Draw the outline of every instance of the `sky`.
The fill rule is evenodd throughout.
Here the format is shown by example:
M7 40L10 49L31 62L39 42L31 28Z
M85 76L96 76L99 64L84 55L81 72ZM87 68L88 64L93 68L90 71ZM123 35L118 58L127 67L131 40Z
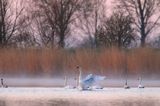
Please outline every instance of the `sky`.
M113 7L115 6L115 0L107 0L106 4L107 10L106 15L109 16L110 16L113 11ZM153 36L151 36L147 38L152 39L155 38L158 34L159 36L159 31L155 31L152 35ZM31 0L19 0L17 1L22 1L29 2ZM32 4L27 4L29 5L29 9L32 9L30 8ZM15 1L17 0L13 0L15 2L13 3L17 3Z

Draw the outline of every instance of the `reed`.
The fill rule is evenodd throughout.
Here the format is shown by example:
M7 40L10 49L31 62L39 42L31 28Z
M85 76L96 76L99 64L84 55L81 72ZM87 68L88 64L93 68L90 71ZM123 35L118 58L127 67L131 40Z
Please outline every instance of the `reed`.
M82 67L84 71L84 73L88 73L93 72L91 73L110 74L123 74L125 69L127 69L128 73L133 75L144 74L149 75L156 74L160 73L160 51L158 50L147 48L143 48L128 50L127 52L124 50L120 50L115 48L111 48L109 49L105 49L97 50L87 49L67 50L45 49L1 49L0 52L0 69L1 75L15 75L19 74L32 75L45 75L68 74L74 74L75 72L76 66L78 65Z

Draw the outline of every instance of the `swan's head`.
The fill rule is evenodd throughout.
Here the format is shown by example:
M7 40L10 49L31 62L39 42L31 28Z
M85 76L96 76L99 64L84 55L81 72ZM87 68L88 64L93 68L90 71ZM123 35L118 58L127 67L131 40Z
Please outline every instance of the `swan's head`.
M81 67L79 66L76 67L77 71L80 71Z
M79 69L81 67L78 66L75 68Z

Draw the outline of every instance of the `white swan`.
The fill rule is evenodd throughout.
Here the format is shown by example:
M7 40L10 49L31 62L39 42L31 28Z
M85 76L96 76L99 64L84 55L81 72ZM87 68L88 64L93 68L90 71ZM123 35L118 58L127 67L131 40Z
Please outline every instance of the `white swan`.
M82 71L80 67L78 66L77 65L78 76L75 78L76 82L76 86L68 85L68 80L66 76L65 75L64 84L64 88L67 89L73 89L77 88L79 90L87 90L98 89L102 89L104 88L99 85L94 85L94 84L99 82L100 81L104 80L106 77L104 76L100 76L91 74L87 75L83 80L82 75Z
M8 88L8 86L4 84L4 81L2 77L1 79L1 87L4 88Z
M67 77L65 75L64 80L64 87L67 86Z
M124 87L124 89L130 89L130 86L128 86L128 83L126 78L125 82L126 80Z
M142 84L142 78L140 76L139 81L138 89L139 88L145 88Z
M100 85L93 86L93 84L94 84L105 79L107 77L103 76L100 76L91 74L87 75L83 80L82 77L82 71L80 67L78 66L77 68L79 72L78 83L78 87L76 87L80 90L86 90L99 89L103 89L103 87L98 86Z
M76 87L77 86L68 85L68 81L67 76L65 76L64 81L64 88L67 89L75 89Z
M77 83L77 87L79 90L83 90L82 75L82 71L80 67L78 66L77 65L77 69L79 73L77 80L78 84Z

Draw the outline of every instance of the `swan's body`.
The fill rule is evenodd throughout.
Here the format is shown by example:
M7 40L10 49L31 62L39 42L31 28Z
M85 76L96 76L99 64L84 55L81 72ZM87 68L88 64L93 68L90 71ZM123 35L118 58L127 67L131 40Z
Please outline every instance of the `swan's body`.
M74 86L69 85L65 86L65 89L75 89L77 87Z
M4 87L4 83L2 78L1 81L1 86Z
M128 84L127 79L124 86L124 89L130 89L130 85L129 87Z
M67 76L65 76L64 83L64 88L67 89L75 89L76 87L77 86L68 85L68 81Z
M1 87L4 88L8 88L8 86L4 84L4 81L2 77L1 79Z
M104 88L98 85L94 85L94 87L93 84L95 84L95 83L103 80L106 78L104 76L100 76L91 74L88 75L84 78L82 78L82 71L80 67L78 65L77 69L79 73L77 77L75 78L76 82L76 86L69 85L67 84L68 80L67 82L67 77L65 77L64 84L64 88L67 89L73 89L77 88L79 90L87 90L98 89L102 89Z
M142 78L140 76L139 81L138 89L139 88L145 88L142 84Z
M82 77L82 72L81 68L77 67L79 72L79 79L78 83L79 81L78 88L80 90L92 90L94 88L93 85L94 84L97 82L104 80L106 78L104 76L100 76L91 74L87 75L83 80Z
M130 86L126 85L124 85L124 89L130 89Z
M101 89L103 88L98 85L96 85L93 87L94 84L99 82L100 81L104 80L106 78L104 76L92 75L94 74L90 74L83 80L83 84L86 90L86 88L100 89L101 87Z
M93 89L103 89L103 87L99 85L96 85L91 88Z

